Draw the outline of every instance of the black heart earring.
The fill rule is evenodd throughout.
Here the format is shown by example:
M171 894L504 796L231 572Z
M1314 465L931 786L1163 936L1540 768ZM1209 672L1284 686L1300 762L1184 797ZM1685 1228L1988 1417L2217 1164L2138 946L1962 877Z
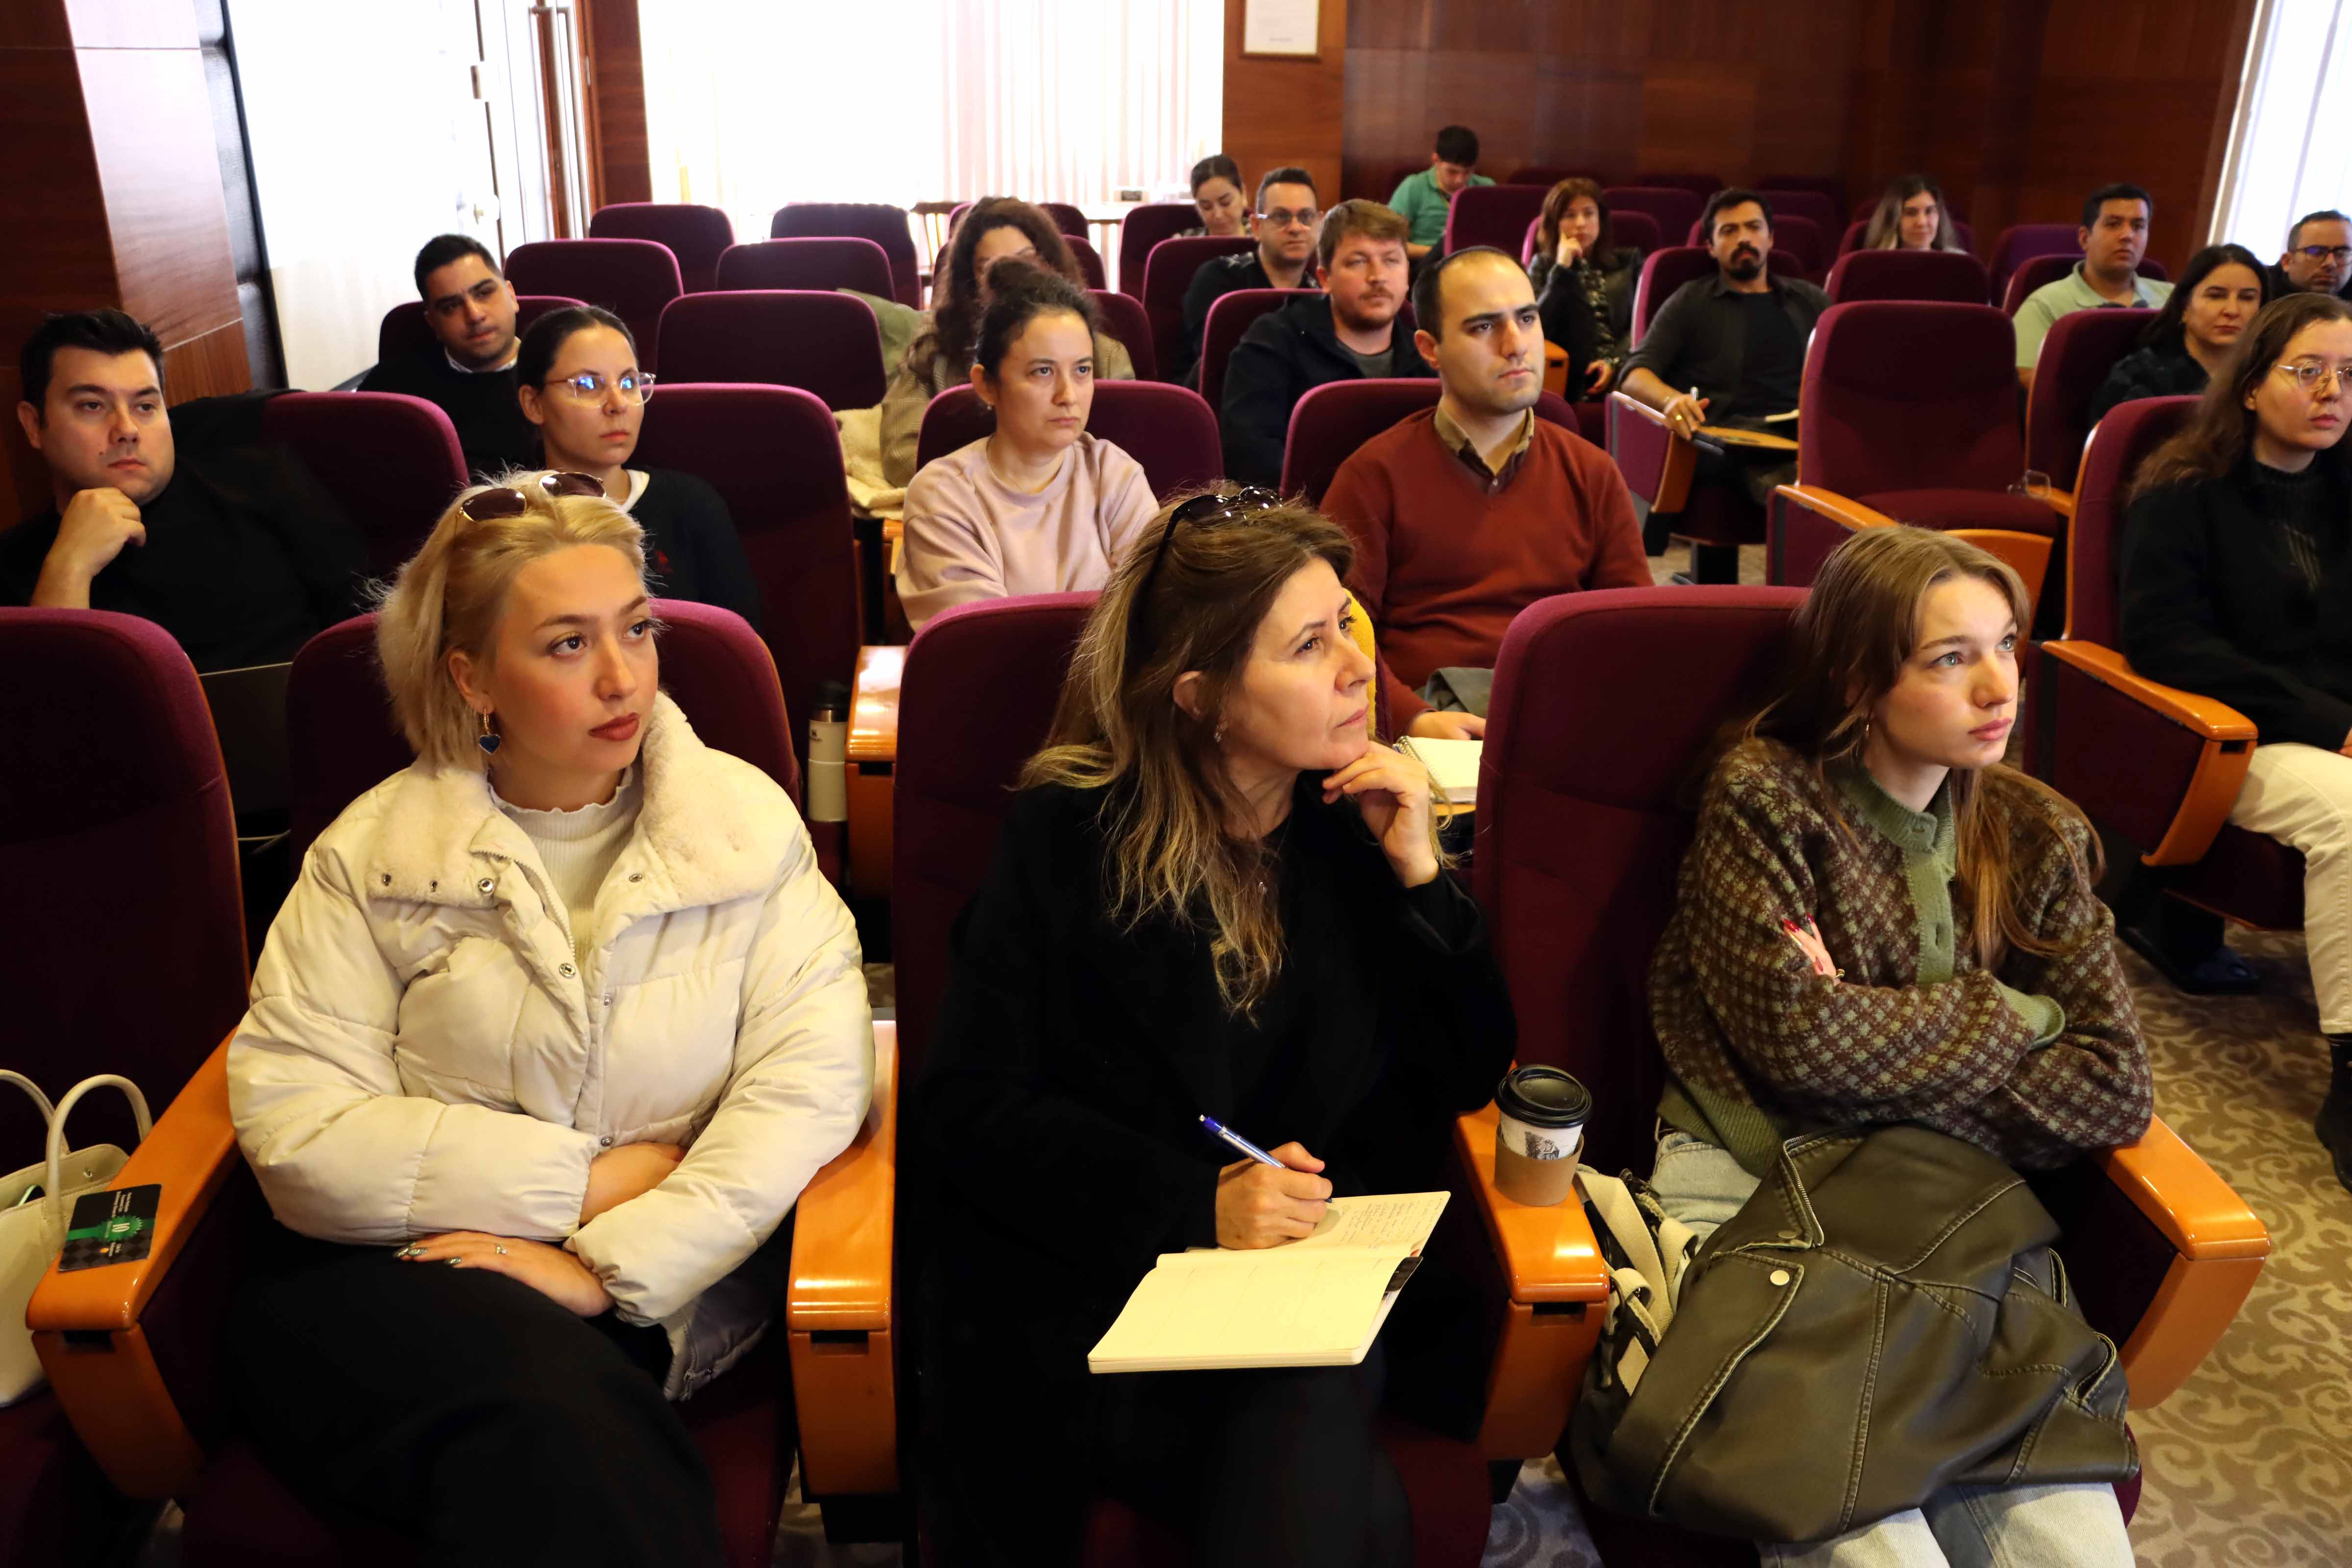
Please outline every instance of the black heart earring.
M493 754L499 750L502 737L491 729L489 715L486 712L478 714L483 732L478 737L478 746L486 754Z

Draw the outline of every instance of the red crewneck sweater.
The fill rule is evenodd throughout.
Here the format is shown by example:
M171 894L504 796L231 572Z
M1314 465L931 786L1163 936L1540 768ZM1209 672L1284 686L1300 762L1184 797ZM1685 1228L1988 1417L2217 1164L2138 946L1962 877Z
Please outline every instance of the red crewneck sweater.
M1433 408L1412 415L1365 445L1339 468L1325 497L1324 510L1353 534L1359 552L1350 585L1372 619L1381 657L1390 723L1399 732L1427 708L1414 693L1437 668L1492 668L1509 622L1538 599L1574 590L1653 585L1654 582L1624 479L1605 452L1538 416L1529 447L1507 486L1493 496L1435 433Z

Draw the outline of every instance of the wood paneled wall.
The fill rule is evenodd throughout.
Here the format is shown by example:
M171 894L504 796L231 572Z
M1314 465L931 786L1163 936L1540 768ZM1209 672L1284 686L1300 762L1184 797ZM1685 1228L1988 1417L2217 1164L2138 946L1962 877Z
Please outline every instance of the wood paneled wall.
M594 121L591 155L595 167L594 198L597 205L653 200L638 0L592 0L586 11L584 45L590 77L590 99Z
M1250 188L1268 170L1287 165L1302 166L1314 175L1324 203L1335 202L1341 194L1343 109L1351 85L1350 0L1320 0L1318 58L1245 58L1242 53L1244 0L1225 0L1223 109L1223 151L1237 162Z
M210 110L193 12L183 0L9 0L0 10L0 140L11 152L0 163L0 213L6 214L10 262L0 273L0 527L47 503L46 470L22 437L13 411L21 397L16 351L43 312L116 305L152 325L164 344L167 393L173 402L248 388L250 380Z
M1919 168L1936 174L1986 241L2009 222L2071 219L2087 191L2111 180L2136 180L2157 197L2152 254L2176 269L2203 237L2236 99L2252 0L1351 0L1345 64L1343 162L1348 193L1384 196L1394 170L1426 162L1435 128L1460 121L1481 133L1482 171L1500 178L1524 163L1591 167L1617 182L1644 171L1692 171L1739 181L1780 174L1842 177L1856 205L1869 202L1888 176Z

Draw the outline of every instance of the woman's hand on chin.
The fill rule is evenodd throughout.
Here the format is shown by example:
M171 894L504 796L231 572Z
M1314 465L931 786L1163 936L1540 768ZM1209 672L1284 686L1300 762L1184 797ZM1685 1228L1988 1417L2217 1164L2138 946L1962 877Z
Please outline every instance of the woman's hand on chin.
M1410 889L1433 880L1441 869L1436 858L1429 775L1419 761L1374 742L1359 758L1325 777L1322 795L1327 805L1343 796L1353 799L1401 883Z
M538 1242L461 1230L430 1237L401 1249L395 1256L413 1263L490 1270L516 1279L583 1318L598 1316L614 1304L599 1279L576 1256L562 1248Z

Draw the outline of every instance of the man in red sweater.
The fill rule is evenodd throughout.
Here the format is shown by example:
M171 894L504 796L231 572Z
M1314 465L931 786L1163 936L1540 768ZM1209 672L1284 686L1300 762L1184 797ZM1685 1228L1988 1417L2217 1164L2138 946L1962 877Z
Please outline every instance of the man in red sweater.
M1359 551L1351 587L1373 620L1391 725L1401 732L1454 737L1483 734L1483 716L1432 710L1416 692L1441 668L1491 668L1512 617L1538 598L1585 589L1653 585L1627 485L1609 457L1573 433L1534 416L1546 358L1534 290L1517 259L1487 247L1454 252L1424 272L1413 289L1417 349L1438 373L1442 393L1434 409L1411 416L1364 446L1339 468L1325 497L1324 510L1353 534Z

